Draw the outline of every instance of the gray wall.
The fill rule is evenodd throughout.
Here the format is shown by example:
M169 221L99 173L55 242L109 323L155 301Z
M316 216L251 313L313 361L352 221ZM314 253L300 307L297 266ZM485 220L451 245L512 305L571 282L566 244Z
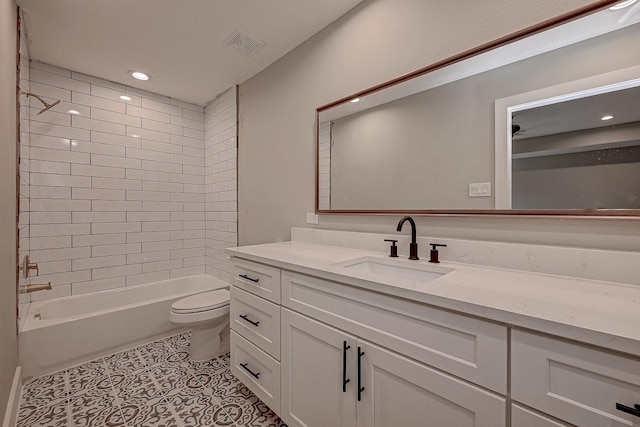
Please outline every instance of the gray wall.
M493 197L468 198L468 184L474 182L493 182L493 138L485 138L491 123L483 123L485 129L475 128L479 116L468 110L477 103L469 102L474 96L468 90L467 79L439 87L372 109L334 121L331 157L331 209L373 210L424 209L494 209ZM485 110L491 106L491 101L485 103ZM473 119L470 123L463 118L467 116Z
M574 153L514 160L513 165L512 192L512 205L514 209L640 209L640 147L630 147Z
M16 5L14 0L0 0L0 201L0 271L0 421L4 414L17 362L16 327L16 217L16 61Z
M466 0L444 1L430 0L368 0L260 73L240 86L239 169L239 241L242 245L290 239L290 226L305 226L305 212L313 212L315 204L315 108L483 43L573 9L596 1L572 0L501 0L470 2ZM423 235L569 245L585 247L640 249L640 221L633 220L457 217L425 217L418 220L419 232ZM394 227L400 216L348 216L333 215L320 217L320 227L396 234ZM600 63L609 62L608 58L597 58Z

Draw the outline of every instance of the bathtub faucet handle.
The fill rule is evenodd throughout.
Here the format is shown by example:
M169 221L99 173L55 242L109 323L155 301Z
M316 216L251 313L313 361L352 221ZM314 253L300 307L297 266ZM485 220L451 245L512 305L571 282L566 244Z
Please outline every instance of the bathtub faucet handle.
M30 256L26 255L22 264L21 268L23 273L23 278L29 278L31 269L36 271L36 276L39 275L39 267L37 262L35 263L31 263L30 260Z

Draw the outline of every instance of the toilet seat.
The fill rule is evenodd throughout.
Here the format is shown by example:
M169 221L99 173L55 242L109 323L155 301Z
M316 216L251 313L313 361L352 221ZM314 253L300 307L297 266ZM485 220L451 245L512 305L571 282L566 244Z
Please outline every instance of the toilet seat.
M172 313L179 314L191 314L204 312L213 310L227 306L230 304L230 294L228 290L224 289L220 289L218 290L210 291L197 294L181 299L173 303L171 307Z
M222 318L226 316L227 318L230 311L230 292L226 289L213 290L189 296L174 302L171 307L169 315L169 320L173 323L185 325L189 325L193 327L204 327L209 324L216 323Z

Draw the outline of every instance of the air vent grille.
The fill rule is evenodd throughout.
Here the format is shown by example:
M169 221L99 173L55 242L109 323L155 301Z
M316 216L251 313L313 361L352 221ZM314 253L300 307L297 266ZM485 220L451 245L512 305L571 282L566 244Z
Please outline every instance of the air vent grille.
M226 45L238 50L245 54L245 55L250 56L263 46L264 46L264 42L256 39L236 29L224 42Z

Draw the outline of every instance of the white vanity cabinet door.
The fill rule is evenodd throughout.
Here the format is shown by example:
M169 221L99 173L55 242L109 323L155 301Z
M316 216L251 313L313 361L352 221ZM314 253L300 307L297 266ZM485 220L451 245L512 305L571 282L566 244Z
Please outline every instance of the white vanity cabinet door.
M367 342L359 339L357 343L358 350L365 352L361 357L361 370L362 390L357 413L358 427L428 426L483 427L504 427L506 423L506 403L504 398L485 390Z
M577 426L592 427L616 427L640 425L640 418L615 409L617 402L629 407L640 404L640 359L615 354L545 336L539 335L513 329L511 343L512 353L511 386L513 399L535 409Z
M259 347L277 360L280 360L280 306L258 297L242 290L232 285L229 293L231 293L230 318L231 328L253 344Z
M242 259L236 257L232 257L232 277L231 275L232 284L246 291L259 296L277 304L281 302L280 281L280 269L262 264Z
M289 427L356 427L356 397L355 388L357 384L354 366L356 347L356 340L353 336L283 308L281 317L282 321L282 365L282 383L281 417ZM343 389L344 362L347 367L346 377L350 380ZM345 342L349 349L344 350Z
M570 425L552 419L515 404L512 405L511 423L511 427L570 427Z

